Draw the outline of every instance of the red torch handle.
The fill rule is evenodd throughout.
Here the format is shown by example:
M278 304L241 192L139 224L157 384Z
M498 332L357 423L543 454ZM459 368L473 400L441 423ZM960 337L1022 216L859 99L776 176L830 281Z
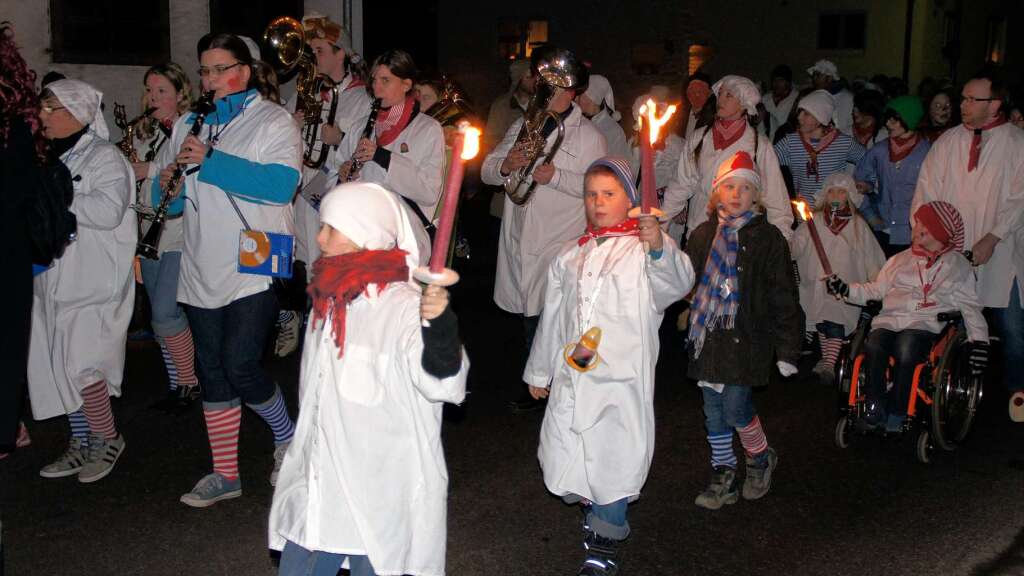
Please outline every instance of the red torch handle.
M447 177L443 206L432 249L429 267L431 273L440 273L445 269L448 250L454 224L459 197L464 174L464 162L461 158L465 136L460 133L455 133L453 139L450 165Z
M833 273L831 266L826 253L824 249L817 229L814 220L810 219L806 223L818 257L826 276L831 276Z

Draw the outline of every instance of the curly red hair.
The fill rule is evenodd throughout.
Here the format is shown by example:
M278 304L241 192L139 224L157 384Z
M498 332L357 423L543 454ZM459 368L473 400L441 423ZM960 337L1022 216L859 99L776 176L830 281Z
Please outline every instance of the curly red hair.
M45 148L39 116L39 97L35 89L36 73L28 68L15 43L11 23L6 21L0 23L0 145L6 145L9 139L11 128L19 118L24 122L33 134L37 154L43 158Z

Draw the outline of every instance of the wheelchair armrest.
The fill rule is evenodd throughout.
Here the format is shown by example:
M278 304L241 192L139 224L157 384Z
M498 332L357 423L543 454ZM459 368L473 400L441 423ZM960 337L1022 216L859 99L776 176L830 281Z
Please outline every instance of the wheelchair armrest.
M942 312L937 315L937 320L940 322L947 323L958 322L962 321L963 317L961 311L951 311L947 312Z

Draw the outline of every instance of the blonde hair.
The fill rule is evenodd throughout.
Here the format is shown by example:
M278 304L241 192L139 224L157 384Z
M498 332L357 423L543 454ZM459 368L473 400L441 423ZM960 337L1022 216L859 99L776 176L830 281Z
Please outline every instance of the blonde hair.
M151 75L157 74L167 79L181 97L177 107L177 111L179 116L192 108L193 102L192 88L188 76L180 65L174 62L167 62L162 64L154 65L147 70L143 78L143 87ZM139 123L137 135L141 141L153 137L158 121L152 116ZM144 88L142 98L142 109L144 110L148 107Z
M709 218L717 216L718 206L720 202L720 196L719 189L721 183L713 189L706 207L707 214ZM764 213L764 207L761 201L763 193L760 187L755 185L748 180L743 179L750 184L755 193L753 193L751 210L756 213ZM723 183L731 178L726 178Z

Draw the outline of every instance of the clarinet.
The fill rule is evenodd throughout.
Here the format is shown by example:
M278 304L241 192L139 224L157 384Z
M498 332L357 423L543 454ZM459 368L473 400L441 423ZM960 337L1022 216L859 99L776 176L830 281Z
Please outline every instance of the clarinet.
M373 135L378 114L381 108L381 99L377 98L372 101L370 114L366 123L362 136L368 139ZM349 172L344 182L350 182L357 178L364 162L352 158Z
M146 234L137 244L136 255L153 260L159 260L158 247L170 205L174 198L173 194L185 172L185 165L177 164L159 204L152 218L152 222ZM203 94L197 103L195 110L196 117L190 130L189 135L198 136L202 129L207 115L215 110L214 97L214 91L210 91Z

